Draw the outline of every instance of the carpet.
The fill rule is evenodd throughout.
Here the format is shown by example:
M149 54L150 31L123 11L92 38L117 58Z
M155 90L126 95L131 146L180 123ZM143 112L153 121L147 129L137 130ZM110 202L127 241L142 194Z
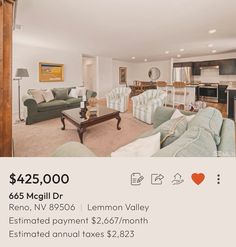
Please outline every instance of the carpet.
M66 131L61 130L62 125L60 119L60 118L50 120L30 125L26 125L23 123L13 125L14 157L48 157L60 146L71 141L79 141L79 137L75 126L66 121ZM84 136L84 145L90 149L99 157L108 157L114 151L118 149L118 148L131 142L141 134L153 128L152 126L144 123L134 118L130 112L125 113L121 113L122 120L120 125L122 130L118 131L116 128L117 120L111 120L88 128Z

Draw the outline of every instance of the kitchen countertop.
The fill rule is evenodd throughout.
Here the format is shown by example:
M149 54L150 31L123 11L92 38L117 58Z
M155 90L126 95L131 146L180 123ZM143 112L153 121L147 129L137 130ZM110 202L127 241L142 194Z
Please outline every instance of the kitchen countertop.
M198 84L187 84L186 87L193 88L195 88L199 86ZM173 84L167 84L168 87L173 87Z
M236 90L236 82L231 83L227 88L227 91L232 90Z

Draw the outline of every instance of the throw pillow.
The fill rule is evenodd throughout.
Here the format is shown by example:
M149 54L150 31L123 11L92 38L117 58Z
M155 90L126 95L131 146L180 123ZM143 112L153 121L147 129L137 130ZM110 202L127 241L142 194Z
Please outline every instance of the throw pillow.
M76 98L78 98L79 94L78 96L78 90L74 88L72 89L71 90L69 94L69 97Z
M81 97L86 96L86 91L87 91L85 87L76 87L77 93L78 91L78 96L83 96Z
M68 89L66 88L60 88L56 89L53 89L56 101L57 100L64 100L68 99Z
M180 110L176 109L171 118L171 119L175 119L178 118L182 116L186 116L187 122L190 122L195 116L195 114L191 115L188 116L181 113Z
M167 146L174 142L175 141L184 134L184 133L187 129L188 124L187 120L185 116L182 116L182 117L175 119L171 119L165 122L158 127L140 136L139 138L144 138L148 136L153 135L160 132L161 134L161 146L162 148Z
M30 93L34 99L37 103L38 104L44 102L45 100L43 96L43 92L44 91L40 90L34 89L36 90L30 90Z
M111 153L111 157L150 157L155 154L159 149L160 151L160 133L157 133L157 134L144 138L139 139L127 145L122 147L115 151L116 152Z
M50 102L50 101L54 100L54 96L51 90L45 90L47 91L43 91L42 96L43 94L43 98L44 98L46 102Z
M217 157L217 147L215 143L214 139L210 133L206 130L203 128L195 127L191 127L193 128L188 129L180 138L170 145L162 149L152 156L155 157Z

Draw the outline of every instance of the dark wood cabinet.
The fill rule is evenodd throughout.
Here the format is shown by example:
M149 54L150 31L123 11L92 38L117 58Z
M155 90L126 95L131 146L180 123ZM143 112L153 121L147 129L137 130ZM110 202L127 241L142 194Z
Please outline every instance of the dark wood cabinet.
M201 74L201 67L206 67L219 66L219 74L222 75L236 75L236 59L227 59L225 60L216 60L208 61L190 62L178 63L174 63L173 67L192 67L192 75L195 76L200 76Z
M200 69L201 65L201 62L194 62L192 68L192 75L196 76L200 76L201 74L201 67Z
M228 109L228 118L234 119L234 97L236 97L236 90L229 90L228 93L228 107L227 105Z
M229 59L225 60L221 60L220 62L220 66L219 73L221 75L236 75L236 59Z
M182 63L174 63L173 66L175 68L188 67L192 67L193 65L193 63L191 62L184 62Z
M227 94L226 90L228 86L226 85L219 85L218 90L218 102L224 104L228 103L227 102Z

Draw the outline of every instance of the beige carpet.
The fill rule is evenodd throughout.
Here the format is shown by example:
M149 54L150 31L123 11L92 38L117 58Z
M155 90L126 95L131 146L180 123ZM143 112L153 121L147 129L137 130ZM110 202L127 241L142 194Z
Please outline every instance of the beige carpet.
M61 130L62 125L60 119L55 119L46 121L27 126L23 123L13 125L14 153L14 157L45 157L49 156L61 145L67 142L74 141L79 141L79 137L75 126L66 121L66 131ZM111 155L109 154L122 146L129 143L141 134L151 129L153 127L134 118L130 112L121 114L122 121L120 125L122 129L119 132L116 128L117 120L111 120L89 128L84 135L84 144L94 152L98 157L105 157Z

